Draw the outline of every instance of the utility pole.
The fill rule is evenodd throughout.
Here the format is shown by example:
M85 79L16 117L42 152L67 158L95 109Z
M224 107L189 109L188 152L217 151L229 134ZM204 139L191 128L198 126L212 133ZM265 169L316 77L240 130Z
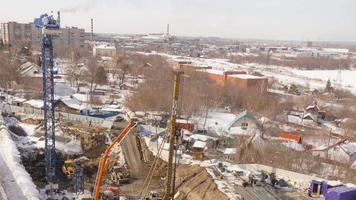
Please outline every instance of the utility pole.
M174 144L176 132L176 123L177 113L178 101L179 93L180 77L183 72L182 72L178 70L176 72L175 70L174 83L173 94L172 111L170 120L169 133L169 153L167 171L167 178L165 194L163 198L163 200L168 200L173 199L173 195L175 195L171 192L173 191L172 187L173 169Z

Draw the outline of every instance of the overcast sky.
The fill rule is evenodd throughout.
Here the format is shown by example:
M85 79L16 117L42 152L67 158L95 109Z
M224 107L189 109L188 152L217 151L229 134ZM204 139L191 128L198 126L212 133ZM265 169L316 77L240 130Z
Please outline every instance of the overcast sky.
M215 36L233 38L262 39L331 41L356 41L356 0L56 0L0 0L0 21L5 22L10 20L24 22L29 22L42 13L51 11L62 10L62 25L77 26L90 30L90 18L94 18L94 32L109 33L140 33L165 32L167 22L171 27L171 33L175 35L196 36Z

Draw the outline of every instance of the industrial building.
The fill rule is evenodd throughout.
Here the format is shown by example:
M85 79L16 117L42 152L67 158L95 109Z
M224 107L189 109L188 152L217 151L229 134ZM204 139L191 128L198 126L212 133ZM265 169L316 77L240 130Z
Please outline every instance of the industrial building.
M98 45L95 45L93 48L93 56L98 56L111 57L115 57L116 53L116 49L115 46L110 46L106 44L102 44Z
M262 92L266 92L267 90L268 82L268 78L263 76L258 76L250 74L246 74L246 72L234 71L233 72L225 71L227 72L215 70L206 70L207 74L208 72L208 77L213 80L216 81L217 84L226 86L227 85L231 86L235 86L242 89L247 89L256 88L260 90Z

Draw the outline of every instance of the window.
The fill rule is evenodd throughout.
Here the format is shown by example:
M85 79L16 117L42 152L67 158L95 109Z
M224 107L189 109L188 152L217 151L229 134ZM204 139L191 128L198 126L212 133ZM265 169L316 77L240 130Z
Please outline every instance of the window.
M248 127L248 123L242 123L241 126L242 129L247 129Z

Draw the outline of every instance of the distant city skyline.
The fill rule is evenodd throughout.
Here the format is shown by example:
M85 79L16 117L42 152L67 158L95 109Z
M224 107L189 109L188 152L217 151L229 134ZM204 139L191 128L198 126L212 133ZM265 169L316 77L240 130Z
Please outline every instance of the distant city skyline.
M252 0L245 1L239 0L77 0L73 1L67 0L56 1L34 0L29 1L19 0L4 1L0 0L2 4L0 8L0 22L14 21L23 22L32 22L34 18L45 12L61 10L62 26L77 26L83 28L88 32L90 31L90 19L94 18L94 32L99 33L136 34L166 32L166 24L170 24L170 31L173 35L184 36L194 36L251 39L289 40L316 41L351 41L356 42L356 27L354 21L356 17L356 1L350 0Z

